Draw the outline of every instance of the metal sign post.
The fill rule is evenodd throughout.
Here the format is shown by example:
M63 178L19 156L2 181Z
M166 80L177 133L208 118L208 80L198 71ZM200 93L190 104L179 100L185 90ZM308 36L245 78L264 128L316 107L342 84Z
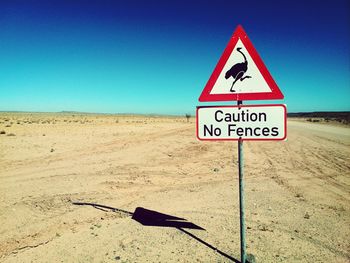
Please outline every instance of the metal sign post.
M242 105L242 100L260 100L283 99L284 96L272 77L244 30L240 24L236 29L212 73L199 98L199 102L233 101L237 101L237 105L213 106L203 106L197 107L196 116L196 135L199 140L208 141L224 141L231 140L238 141L239 199L241 263L246 263L249 261L255 262L254 256L250 254L247 257L246 250L245 227L244 198L243 150L243 140L258 141L264 141L285 140L287 136L287 111L286 106L281 104L255 105Z
M243 144L244 140L257 141L285 140L286 136L287 122L286 124L287 114L285 105L280 104L270 105L244 105L240 99L236 105L214 106L209 106L197 107L196 118L196 135L199 140L208 141L233 140L238 141L238 165L239 187L239 205L240 227L240 243L241 263L254 262L252 256L246 253L245 222L244 197L244 176L243 167L244 163L243 152Z
M238 141L238 161L239 181L239 193L240 225L240 231L241 259L241 263L245 263L246 261L246 249L245 228L245 224L244 203L244 187L243 166L243 141L241 137ZM237 101L238 106L242 105L242 101Z

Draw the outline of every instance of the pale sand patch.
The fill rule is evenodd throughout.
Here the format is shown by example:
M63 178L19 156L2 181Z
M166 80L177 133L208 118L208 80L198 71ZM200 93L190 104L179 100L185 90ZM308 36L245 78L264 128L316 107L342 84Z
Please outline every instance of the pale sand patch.
M162 117L64 114L11 114L1 113L0 118L0 129L16 136L0 135L0 262L231 262L230 258L239 259L239 235L237 161L237 142L198 142L195 136L195 122L193 118L187 123L186 118ZM288 140L284 142L244 142L246 198L246 211L248 252L254 254L258 262L350 262L350 237L350 129L331 125L288 121ZM182 218L206 230L186 229L187 233L173 227L143 226L123 212L102 210L89 206L74 206L71 201L96 203L132 212L139 207Z

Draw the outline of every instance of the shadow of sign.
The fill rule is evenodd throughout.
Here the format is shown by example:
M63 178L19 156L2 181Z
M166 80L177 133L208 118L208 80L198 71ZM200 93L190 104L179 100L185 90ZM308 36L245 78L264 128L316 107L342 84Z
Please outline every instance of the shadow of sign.
M191 229L206 230L201 227L190 222L186 221L186 219L181 218L170 215L165 214L150 210L141 207L137 207L134 212L132 216L132 219L138 222L143 225L148 226L170 227L179 228L186 228Z
M186 219L170 215L147 209L141 207L137 207L133 213L125 210L104 205L92 203L82 202L71 202L75 205L86 206L91 206L97 209L107 212L109 211L123 213L130 216L134 220L145 226L166 227L171 227L175 228L197 241L204 245L213 250L217 253L236 263L239 263L240 261L219 250L215 247L187 231L184 228L190 229L203 230L205 231L205 229L193 223L186 220Z

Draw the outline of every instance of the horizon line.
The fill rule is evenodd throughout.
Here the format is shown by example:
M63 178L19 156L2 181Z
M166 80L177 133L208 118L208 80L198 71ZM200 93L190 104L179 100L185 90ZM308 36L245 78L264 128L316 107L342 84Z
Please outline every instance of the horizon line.
M190 113L179 114L175 114L155 113L136 113L128 112L124 113L120 112L118 113L96 112L72 111L65 111L67 110L59 111L30 111L10 110L0 110L0 113L43 113L70 114L87 114L108 115L131 115L152 116L182 116ZM289 112L286 114L294 114L313 113L350 113L350 111L296 111L294 112Z

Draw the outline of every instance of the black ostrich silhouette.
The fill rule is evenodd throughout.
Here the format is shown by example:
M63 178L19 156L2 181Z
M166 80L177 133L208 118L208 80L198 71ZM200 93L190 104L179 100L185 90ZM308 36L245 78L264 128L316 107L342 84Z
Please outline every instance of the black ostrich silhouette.
M235 64L226 72L225 77L227 79L231 77L234 79L234 80L230 89L231 92L236 92L233 89L234 84L239 80L242 81L247 78L251 78L251 76L243 76L246 72L248 68L248 64L247 60L245 56L241 50L243 48L239 47L236 50L242 54L244 58L244 62Z

